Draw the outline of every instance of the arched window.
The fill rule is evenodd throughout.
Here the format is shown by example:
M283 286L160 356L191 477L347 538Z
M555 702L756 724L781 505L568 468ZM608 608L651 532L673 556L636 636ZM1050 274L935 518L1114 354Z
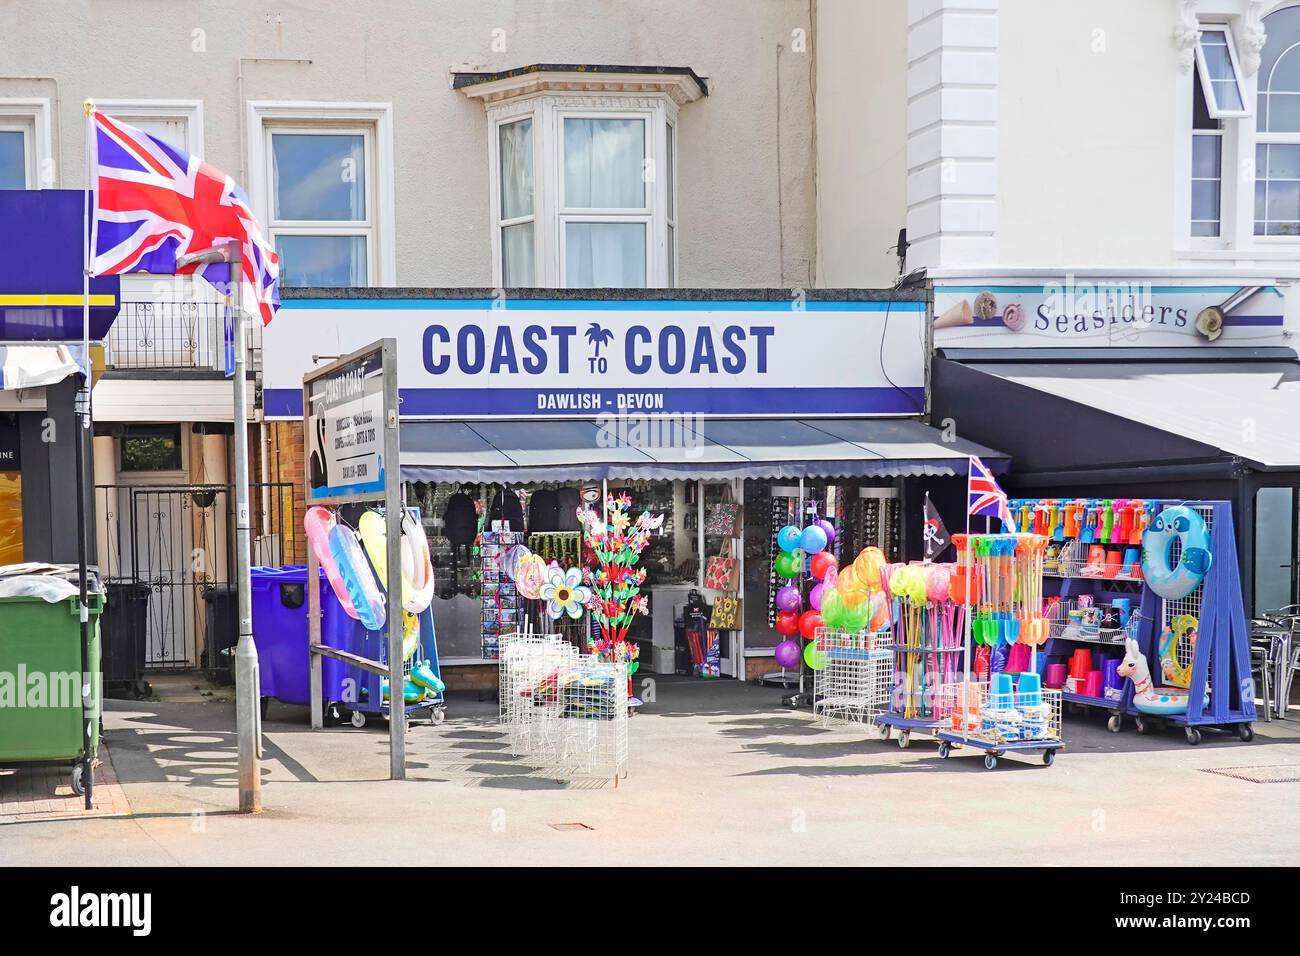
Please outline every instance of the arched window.
M1256 173L1254 232L1260 236L1300 236L1300 6L1288 6L1265 17L1263 22L1267 36L1258 74Z

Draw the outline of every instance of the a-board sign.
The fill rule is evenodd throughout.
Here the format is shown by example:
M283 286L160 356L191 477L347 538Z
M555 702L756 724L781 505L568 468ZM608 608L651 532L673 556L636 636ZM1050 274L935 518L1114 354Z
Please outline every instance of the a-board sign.
M388 467L397 464L387 460L385 444L387 424L397 413L394 340L386 339L363 348L303 377L305 455L304 468L307 474L307 498L309 505L384 498Z

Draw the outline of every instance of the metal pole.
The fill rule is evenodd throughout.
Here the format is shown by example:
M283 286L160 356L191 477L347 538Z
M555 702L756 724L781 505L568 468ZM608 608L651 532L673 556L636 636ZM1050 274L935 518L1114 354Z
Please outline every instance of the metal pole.
M239 636L236 648L237 723L240 813L261 813L261 787L259 733L260 729L260 683L257 653L251 632L251 564L246 377L245 371L247 338L241 303L242 271L240 245L236 241L228 246L231 298L234 326L234 432L236 539L236 581L238 597Z
M401 543L402 502L401 497L398 388L396 366L396 340L384 339L383 344L383 371L386 421L382 423L384 434L385 514L387 530L387 579L384 583L387 594L387 646L389 673L390 758L390 780L405 780L405 676L403 668L403 633Z
M91 360L89 350L89 320L91 259L90 240L90 143L88 139L86 154L86 176L83 209L83 285L82 382L76 398L74 439L75 443L77 549L78 557L79 619L82 671L82 731L84 805L88 810L93 808L93 717L97 693L97 675L91 673L88 592L88 564L85 465L85 447L86 433L90 426ZM93 136L92 104L88 99L84 106L87 119L87 136Z

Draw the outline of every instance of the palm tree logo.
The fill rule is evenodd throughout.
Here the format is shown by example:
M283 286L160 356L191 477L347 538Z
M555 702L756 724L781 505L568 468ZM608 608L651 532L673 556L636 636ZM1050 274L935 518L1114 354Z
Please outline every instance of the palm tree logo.
M593 346L593 357L599 357L601 349L612 341L614 336L611 330L605 329L596 322L591 322L585 334L586 341Z

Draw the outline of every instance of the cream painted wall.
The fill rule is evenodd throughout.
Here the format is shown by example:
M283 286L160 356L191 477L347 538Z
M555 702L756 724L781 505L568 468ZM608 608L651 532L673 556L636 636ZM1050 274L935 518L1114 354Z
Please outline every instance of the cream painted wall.
M54 141L60 187L81 187L84 124L79 104L85 97L204 100L206 160L247 182L237 104L241 71L244 100L393 102L395 120L397 281L404 286L486 286L491 284L486 123L483 107L450 89L450 71L497 70L539 62L690 66L709 80L710 96L681 110L679 141L679 273L682 286L787 286L812 284L815 265L814 146L811 100L812 54L793 50L792 31L811 29L808 0L472 0L312 0L202 2L142 0L62 0L56 5L8 2L0 42L0 96L57 98ZM493 52L493 30L500 28L508 49ZM310 63L278 62L281 58L306 58Z
M897 277L897 254L889 252L906 220L907 5L901 0L816 0L818 248L818 284L825 287L890 286Z
M1172 263L1175 154L1175 97L1187 88L1188 77L1178 69L1172 34L1177 17L1174 0L1002 0L1000 6L999 75L998 266L1012 267L1162 266ZM1093 52L1096 42L1104 42L1104 52Z

